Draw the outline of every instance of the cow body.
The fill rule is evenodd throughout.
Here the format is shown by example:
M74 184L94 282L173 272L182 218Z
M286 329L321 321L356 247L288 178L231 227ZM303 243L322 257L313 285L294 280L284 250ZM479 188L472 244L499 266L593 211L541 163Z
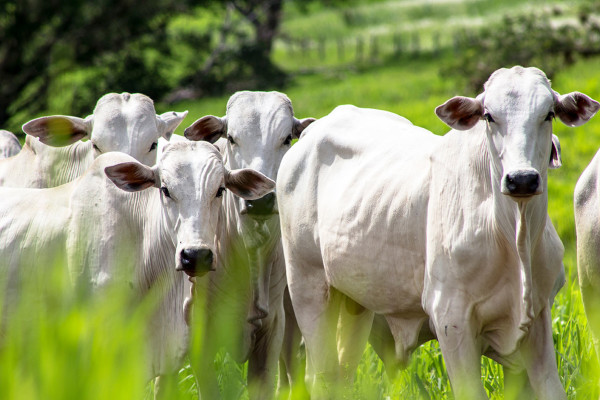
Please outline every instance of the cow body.
M547 215L547 166L559 162L551 131L552 115L583 123L596 112L598 103L581 94L573 95L575 102L556 95L540 70L517 68L495 72L478 99L453 98L436 110L439 116L455 130L439 138L397 117L384 116L382 112L342 106L312 126L282 161L277 188L290 294L307 349L308 379L316 398L329 396L346 372L355 370L369 333L374 312L385 316L395 340L396 357L405 364L411 351L424 341L436 337L439 342L457 398L487 398L480 382L480 357L483 353L513 368L525 368L538 398L566 398L557 374L553 349L549 301L561 276L563 247Z
M17 137L11 132L4 130L0 130L0 159L8 158L18 154L21 149L20 143Z
M188 329L184 307L192 287L185 275L175 269L186 270L193 263L198 276L214 268L215 260L211 257L201 261L195 254L216 252L214 239L221 199L218 195L224 186L236 190L228 181L228 176L239 176L239 172L225 170L219 152L209 144L187 142L168 147L155 168L144 166L128 155L112 152L97 158L86 173L74 181L56 188L40 189L0 188L0 274L5 281L14 282L23 267L39 268L55 256L66 262L71 281L79 287L85 285L96 291L112 282L131 286L141 298L151 291L160 299L150 321L147 338L152 362L147 367L148 377L175 374L188 345ZM260 191L258 198L274 187L274 183L260 176L267 189ZM250 181L246 195L252 197L256 185ZM6 304L9 308L14 301L9 291Z
M600 306L600 296L598 292L600 285L600 230L598 229L600 217L600 201L598 180L600 169L600 152L598 152L583 172L577 182L574 193L575 219L577 242L578 277L585 311L590 329L593 335L597 354L600 358L600 318L597 311Z
M0 160L0 186L42 188L58 186L71 181L85 172L92 162L94 158L105 152L118 151L128 154L144 164L150 166L156 163L158 139L169 139L173 131L185 117L187 113L168 112L157 116L152 100L143 94L109 93L99 99L92 115L84 119L76 117L56 115L38 118L30 121L22 127L27 135L23 151L10 159ZM45 144L55 142L64 137L70 137L74 143L67 146L56 147ZM90 138L86 143L79 140L86 137Z
M212 363L218 348L225 348L240 362L249 361L248 375L250 398L267 399L273 396L274 386L284 329L283 293L286 285L285 269L281 245L279 222L274 193L254 201L243 201L225 192L223 208L221 212L222 220L217 236L220 262L214 274L210 276L206 288L198 292L207 294L204 311L206 316L201 356L191 362L197 373L202 398L219 398L219 393ZM185 130L185 136L192 140L207 140L213 142L221 151L225 165L230 168L252 168L275 180L281 159L290 146L292 138L297 137L313 119L298 120L294 118L291 102L285 95L275 92L238 92L229 99L226 117L205 116ZM230 321L226 328L218 328L223 321ZM232 335L222 334L223 329Z

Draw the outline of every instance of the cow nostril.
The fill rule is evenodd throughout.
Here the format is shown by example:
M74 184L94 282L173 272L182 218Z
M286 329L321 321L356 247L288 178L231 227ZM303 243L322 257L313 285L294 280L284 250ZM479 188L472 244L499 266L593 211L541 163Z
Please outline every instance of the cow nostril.
M186 248L181 251L180 257L182 268L188 275L193 276L212 270L213 258L214 258L213 253L210 249Z
M538 173L533 171L516 171L516 172L509 174L505 177L505 184L508 194L515 196L530 196L537 193L540 185L540 177Z

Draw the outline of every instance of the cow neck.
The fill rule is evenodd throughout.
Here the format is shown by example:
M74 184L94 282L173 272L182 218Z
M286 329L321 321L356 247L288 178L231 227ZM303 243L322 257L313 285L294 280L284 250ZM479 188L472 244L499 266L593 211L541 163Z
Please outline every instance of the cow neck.
M79 141L69 146L61 147L56 149L56 157L48 157L46 158L54 160L55 164L48 167L50 171L48 170L50 182L48 182L48 187L58 186L71 181L82 175L86 171L93 161L93 156L92 141L83 142Z
M226 260L233 246L243 245L249 269L252 292L252 306L248 311L247 322L253 326L253 332L246 332L252 336L252 342L254 342L257 330L261 329L263 319L269 315L269 289L271 284L270 279L277 245L280 241L279 218L275 216L264 222L258 223L251 219L241 216L241 202L239 198L227 190L220 214L217 238L217 246L219 253L220 264L218 268L228 269ZM223 150L223 159L225 167L230 169L227 152Z
M170 284L164 279L170 280L175 271L175 244L174 240L175 234L166 212L161 205L159 189L153 187L148 189L133 193L130 199L130 205L134 222L138 228L137 231L142 232L142 268L136 273L143 291L159 283Z
M532 256L532 245L541 233L545 225L545 217L547 213L547 170L539 171L544 185L543 193L532 198L521 201L516 201L501 192L502 168L499 159L495 157L490 147L491 137L486 123L484 155L483 159L489 163L488 176L492 191L493 201L493 220L495 224L495 231L501 235L501 241L507 244L517 257L520 277L521 301L521 317L518 327L520 331L514 345L517 346L527 334L535 316L533 305Z

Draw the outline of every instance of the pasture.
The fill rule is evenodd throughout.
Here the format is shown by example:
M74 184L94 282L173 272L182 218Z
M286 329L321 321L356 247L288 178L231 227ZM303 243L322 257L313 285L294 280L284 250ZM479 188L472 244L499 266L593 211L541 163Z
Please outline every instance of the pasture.
M119 288L109 288L102 299L88 297L69 289L68 280L59 265L49 264L40 276L35 276L35 290L39 298L21 303L16 321L6 333L4 346L0 354L0 399L152 399L152 385L144 381L144 372L140 367L146 351L140 338L143 322L154 302L150 297L142 307L129 309L122 305L132 301L130 293ZM452 56L450 50L437 57L425 55L419 56L386 57L371 65L352 66L350 62L338 63L333 45L325 49L329 62L322 64L314 53L308 60L290 59L288 51L282 43L277 43L274 59L287 69L296 71L291 85L283 91L291 98L297 118L324 116L340 103L392 111L437 134L444 134L448 129L433 113L435 107L454 95L468 95L458 80L440 75L439 70ZM554 121L554 132L561 140L563 167L549 173L549 214L565 246L566 284L557 296L552 310L555 347L560 377L569 399L596 399L599 395L600 371L584 313L577 281L573 203L573 190L577 179L600 146L600 115L581 128L570 128ZM370 347L366 348L356 376L354 391L356 399L452 399L449 382L437 343L431 342L415 351L407 368L394 376L387 376L381 362ZM600 57L581 60L559 72L552 80L553 88L560 93L580 91L600 101ZM215 361L223 397L229 399L247 399L246 367L236 363L226 354L220 353ZM176 133L180 133L197 118L204 115L224 115L228 95L183 102L174 105L156 104L157 112L190 110ZM318 39L320 34L339 34L322 28L335 29L335 15L326 10L315 10L311 25L304 25L305 18L297 10L284 23L283 31ZM503 368L487 358L482 358L482 380L491 399L519 398L519 393L503 393ZM392 18L384 19L391 1L354 11L365 21L366 30L375 26L387 27L398 22ZM197 399L197 388L188 362L180 371L178 386L168 393L170 399ZM493 14L517 7L520 2L504 2L502 8L492 1L485 1L470 11L465 0L458 11L460 17L473 17L472 12L484 19ZM432 27L446 22L446 12L429 15L419 27L431 41ZM350 32L340 28L340 37L358 33L358 27ZM527 2L527 8L539 5L541 1Z

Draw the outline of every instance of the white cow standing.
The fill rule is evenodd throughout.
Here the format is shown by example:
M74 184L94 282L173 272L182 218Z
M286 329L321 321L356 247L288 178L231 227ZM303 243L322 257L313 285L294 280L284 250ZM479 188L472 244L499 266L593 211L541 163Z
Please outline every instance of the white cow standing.
M38 118L25 123L22 130L28 134L22 151L12 158L0 161L0 186L11 187L28 187L41 188L57 186L71 181L81 175L98 155L111 151L120 151L130 155L145 165L151 166L156 163L158 141L161 137L168 140L173 132L185 117L188 111L179 113L170 111L157 116L152 99L142 94L109 93L99 99L92 115L83 119L78 117L57 115ZM49 146L42 142L51 142L58 137L68 137L76 143L62 147ZM89 137L90 141L82 142L77 139Z
M597 356L600 360L600 311L600 231L599 227L600 215L600 197L598 181L600 169L600 150L594 157L579 178L575 187L574 196L575 219L577 243L578 277L583 303L589 326L593 336Z
M19 296L19 281L47 265L55 257L65 260L72 282L79 287L90 286L95 292L112 281L128 284L142 297L151 291L160 299L148 326L148 343L152 362L147 367L148 377L175 375L188 346L188 329L184 307L191 290L190 283L178 269L198 276L215 269L216 261L215 235L218 225L223 192L226 188L246 199L259 198L274 188L274 182L257 172L248 169L231 171L224 166L220 153L211 144L187 142L168 145L156 166L149 167L122 153L111 152L98 157L86 173L71 183L50 189L0 188L0 280L9 313Z
M275 195L271 193L256 201L244 201L229 194L225 195L221 217L222 221L217 234L218 250L220 262L215 272L209 277L208 288L197 290L197 294L207 293L206 303L200 312L207 316L204 322L196 322L205 336L200 347L201 355L192 360L197 377L202 398L215 399L220 397L213 361L218 350L224 346L239 363L248 360L248 385L251 399L272 399L285 321L282 301L286 282ZM226 117L204 116L185 130L185 135L188 139L214 142L223 137L217 144L221 150L225 165L230 168L252 168L275 180L281 159L290 147L292 139L297 137L314 119L299 120L294 118L292 104L288 97L278 92L246 92L237 92L228 100Z
M14 156L20 152L21 148L20 143L18 139L12 132L5 130L0 130L0 159L8 158Z
M549 301L562 268L563 246L553 229L547 229L547 166L558 161L552 138L552 121L555 115L571 127L585 123L596 113L600 104L578 91L561 96L552 90L546 77L539 69L516 67L496 71L485 84L485 91L476 98L454 97L436 109L437 115L454 129L440 139L406 121L399 130L399 116L344 105L313 125L282 161L277 183L277 192L290 295L307 348L307 378L314 399L330 397L344 377L351 380L369 333L374 312L384 315L395 338L397 358L404 363L419 344L435 335L440 344L456 398L487 398L480 380L480 356L484 354L512 368L524 368L537 398L566 399L558 376L553 347Z

